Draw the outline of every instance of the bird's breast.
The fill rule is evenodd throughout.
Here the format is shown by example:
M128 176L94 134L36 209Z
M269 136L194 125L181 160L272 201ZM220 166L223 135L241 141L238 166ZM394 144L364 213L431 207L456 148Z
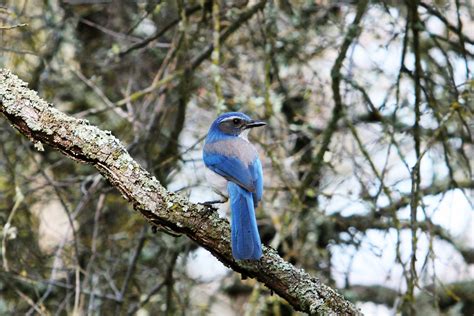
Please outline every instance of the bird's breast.
M204 147L204 151L210 153L214 153L222 155L229 157L236 157L245 164L249 165L254 162L257 157L257 153L253 145L243 139L237 137L234 139L229 139L217 141L211 143L207 143Z

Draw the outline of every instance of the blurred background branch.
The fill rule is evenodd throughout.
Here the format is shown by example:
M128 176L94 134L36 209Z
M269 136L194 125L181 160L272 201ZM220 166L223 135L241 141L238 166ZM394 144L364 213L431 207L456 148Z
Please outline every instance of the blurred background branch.
M470 315L470 288L461 286L452 291L450 285L469 284L474 277L472 270L474 237L473 124L474 118L473 97L474 15L471 1L322 1L266 0L199 1L5 0L0 7L0 65L13 71L41 96L67 115L86 120L117 136L137 162L157 178L169 192L178 192L193 202L225 201L225 185L206 172L201 160L202 143L210 123L222 111L242 111L267 121L267 128L250 133L251 141L258 144L265 176L265 195L257 216L263 243L276 249L281 257L347 294L368 286L365 294L349 296L365 314L390 315L397 313ZM245 314L298 315L287 302L252 279L243 280L191 239L151 231L143 218L131 215L133 209L92 166L76 163L58 152L44 149L41 143L31 144L4 121L0 122L0 224L3 243L1 260L9 265L0 272L0 314L57 314L81 311L87 314L141 314L240 315ZM217 203L221 218L229 214L227 203ZM445 305L446 294L455 300Z

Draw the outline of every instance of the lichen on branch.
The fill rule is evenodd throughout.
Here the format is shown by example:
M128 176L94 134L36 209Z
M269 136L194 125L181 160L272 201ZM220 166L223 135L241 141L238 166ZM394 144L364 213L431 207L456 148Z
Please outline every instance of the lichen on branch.
M332 315L356 315L360 314L353 304L344 299L341 295L304 271L283 260L273 249L265 247L262 259L256 262L236 261L232 258L230 247L230 229L227 220L219 218L218 214L211 208L189 202L186 198L168 191L148 172L139 165L128 153L119 140L108 131L104 131L82 120L66 115L39 97L36 92L27 88L27 84L9 71L0 68L0 113L21 133L35 143L46 144L73 159L94 166L113 186L117 188L133 207L153 225L163 226L176 232L184 234L209 251L224 264L235 271L264 283L267 287L288 301L294 309L311 314Z

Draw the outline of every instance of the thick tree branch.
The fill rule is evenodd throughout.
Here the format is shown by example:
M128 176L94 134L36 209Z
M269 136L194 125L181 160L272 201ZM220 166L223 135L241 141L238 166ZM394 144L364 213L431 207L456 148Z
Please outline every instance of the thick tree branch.
M361 314L354 306L335 291L301 269L296 268L279 257L274 249L264 248L264 257L257 262L236 261L232 258L230 244L230 231L228 221L220 218L215 210L191 202L179 195L168 191L151 175L134 161L119 141L109 131L103 131L83 120L76 119L61 112L38 97L37 93L27 88L27 84L8 71L0 68L0 111L14 127L33 142L46 144L75 160L92 165L115 187L119 190L128 202L153 225L165 226L174 231L184 234L208 250L225 265L246 276L255 278L285 299L297 310L313 314L336 315L356 315Z

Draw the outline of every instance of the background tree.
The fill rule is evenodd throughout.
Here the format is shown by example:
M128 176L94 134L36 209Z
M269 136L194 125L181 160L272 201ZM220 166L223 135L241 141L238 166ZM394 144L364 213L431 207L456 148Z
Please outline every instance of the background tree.
M268 120L267 128L251 135L261 147L266 183L263 206L256 211L264 243L273 247L287 260L336 287L369 313L379 304L378 314L391 308L411 314L430 314L443 311L468 315L474 310L472 268L474 262L472 200L474 184L472 175L473 137L472 71L474 50L473 9L470 1L396 2L253 1L214 2L210 1L29 1L8 1L0 10L2 44L0 61L61 110L113 132L126 145L130 153L166 187L200 202L219 198L200 159L202 141L213 118L221 111L240 110ZM153 231L91 166L80 165L52 150L39 151L2 120L0 124L0 219L2 226L2 313L55 313L68 312L132 314L140 310L155 314L237 312L277 314L291 313L291 307L253 280L241 280L238 274L228 271L205 278L198 272L216 264L189 239Z

